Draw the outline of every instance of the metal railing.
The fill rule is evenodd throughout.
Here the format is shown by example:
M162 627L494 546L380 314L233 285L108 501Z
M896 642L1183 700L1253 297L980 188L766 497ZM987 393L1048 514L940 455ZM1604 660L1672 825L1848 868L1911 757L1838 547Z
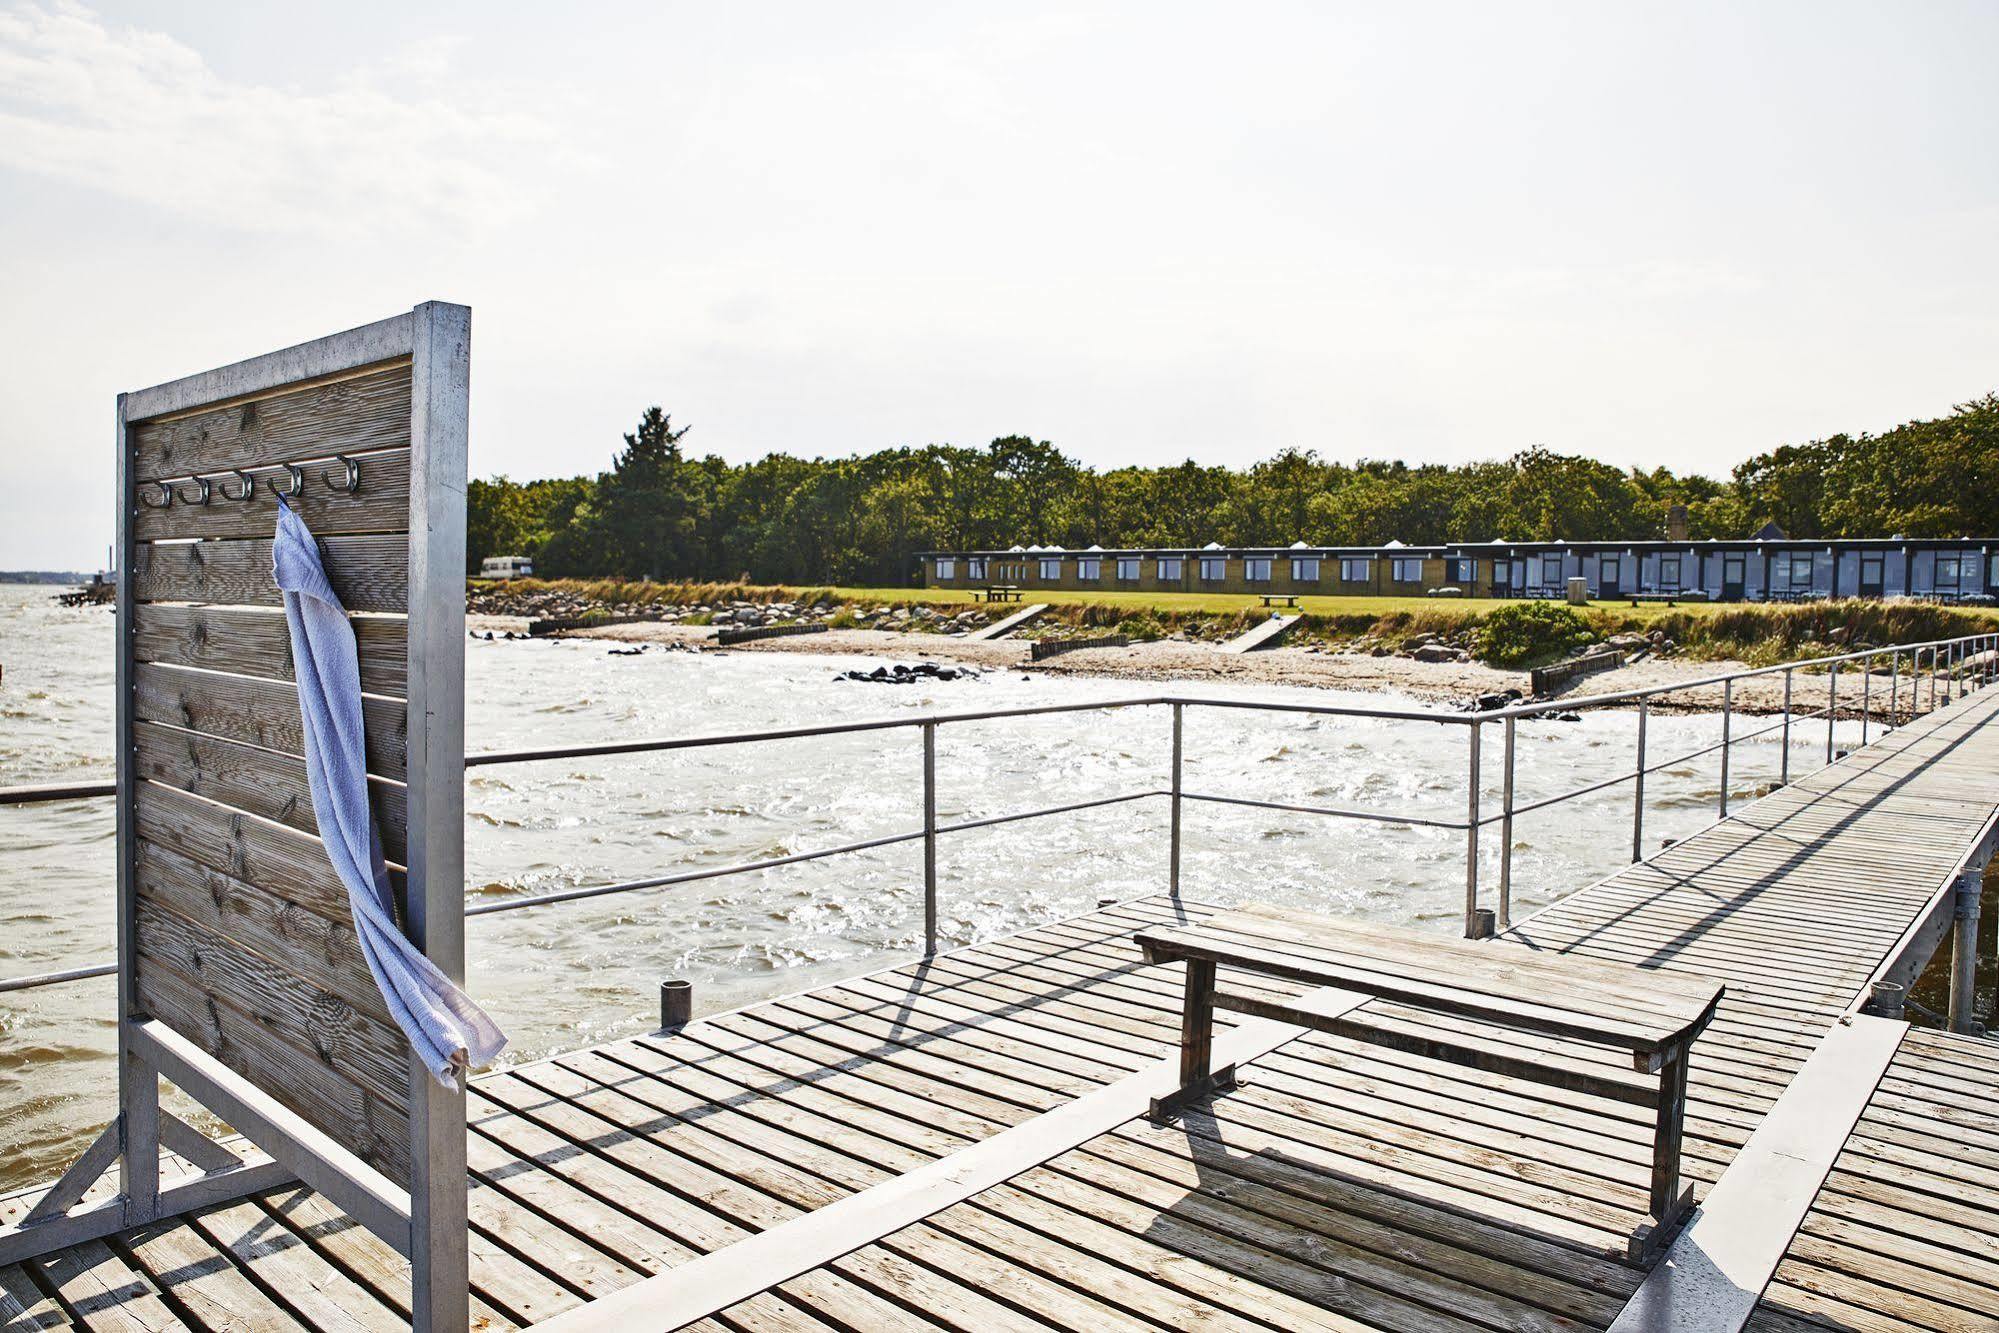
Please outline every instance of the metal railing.
M1178 895L1181 885L1184 804L1194 802L1464 833L1465 934L1478 938L1510 926L1515 821L1521 816L1628 783L1633 785L1631 860L1643 859L1646 776L1719 753L1719 819L1728 816L1731 750L1761 736L1782 732L1779 784L1789 783L1794 725L1821 717L1826 719L1825 763L1835 761L1840 667L1859 662L1863 680L1856 706L1865 745L1874 716L1873 682L1885 657L1890 688L1883 715L1889 727L1936 708L1993 679L1999 668L1999 632L1875 649L1651 687L1468 712L1165 695L880 719L766 730L469 754L466 768L676 751L914 729L921 739L921 826L840 844L749 861L473 904L465 915L475 917L762 871L902 844L922 842L925 953L936 953L938 942L938 850L941 837L1160 797L1168 800L1168 888ZM1286 802L1186 789L1184 778L1185 720L1188 709L1238 710L1422 723L1466 729L1466 814L1460 819ZM1171 710L1170 785L943 824L938 817L937 734L942 727L1055 715L1152 708ZM1515 797L1517 723L1551 714L1635 705L1635 760L1632 770L1522 804ZM1652 759L1647 748L1653 704L1668 696L1721 687L1721 740L1670 758ZM1741 735L1734 730L1737 682L1782 673L1782 719ZM0 788L0 806L114 796L111 783L66 783ZM1498 812L1481 813L1483 734L1489 725L1502 729L1501 798ZM105 963L0 980L0 994L112 975L116 965ZM1481 830L1495 823L1500 830L1499 876L1494 909L1480 906ZM1801 715L1792 710L1796 675L1820 673L1827 674L1827 706Z

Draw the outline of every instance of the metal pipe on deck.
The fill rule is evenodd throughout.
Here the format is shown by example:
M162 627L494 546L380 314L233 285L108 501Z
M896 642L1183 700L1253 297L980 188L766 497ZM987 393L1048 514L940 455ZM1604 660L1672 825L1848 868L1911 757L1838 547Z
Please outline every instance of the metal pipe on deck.
M1983 867L1966 869L1957 880L1952 942L1948 1027L1954 1033L1976 1035L1984 1030L1975 1015L1975 994L1978 928L1981 916Z
M1827 725L1825 762L1830 765L1835 759L1835 738L1838 668L1836 661L1829 670L1829 699L1826 713Z

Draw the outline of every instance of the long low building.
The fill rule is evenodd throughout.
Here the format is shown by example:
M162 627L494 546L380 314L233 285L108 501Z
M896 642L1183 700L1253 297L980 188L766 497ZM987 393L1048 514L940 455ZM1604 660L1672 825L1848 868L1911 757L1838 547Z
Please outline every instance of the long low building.
M1915 597L1955 601L1999 595L1999 538L1806 540L1762 537L1742 540L1664 540L1601 542L1486 542L1415 546L1400 543L1363 547L1226 547L1125 549L1030 547L921 553L921 576L927 587L966 589L1111 590L1318 595L1427 595L1446 588L1468 597L1561 597L1571 578L1582 577L1592 598L1608 600L1636 595L1679 594L1719 601L1797 601L1839 597Z

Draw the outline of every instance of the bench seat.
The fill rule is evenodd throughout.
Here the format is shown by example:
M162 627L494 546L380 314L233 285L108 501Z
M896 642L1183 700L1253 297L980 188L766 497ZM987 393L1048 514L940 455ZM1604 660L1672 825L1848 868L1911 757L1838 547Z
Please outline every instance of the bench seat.
M1250 907L1216 915L1197 924L1146 928L1135 936L1149 963L1183 962L1186 966L1180 1089L1152 1104L1154 1118L1172 1118L1192 1103L1236 1086L1235 1069L1210 1069L1213 1015L1218 1009L1282 1022L1648 1109L1656 1114L1650 1221L1632 1240L1630 1256L1643 1259L1657 1252L1692 1201L1678 1174L1689 1046L1711 1021L1725 988L1713 981L1537 952L1504 941L1464 941L1286 909ZM1419 1012L1492 1024L1529 1038L1498 1046L1341 1003L1313 1002L1328 991L1359 995ZM1265 987L1218 987L1218 968L1318 988L1300 1000L1275 996ZM1631 1073L1577 1049L1577 1042L1628 1056Z

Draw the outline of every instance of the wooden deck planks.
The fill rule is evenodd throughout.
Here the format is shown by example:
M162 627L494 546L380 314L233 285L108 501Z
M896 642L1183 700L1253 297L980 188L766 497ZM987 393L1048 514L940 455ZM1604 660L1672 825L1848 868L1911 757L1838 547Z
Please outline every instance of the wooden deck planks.
M1171 1126L1131 1123L706 1321L712 1329L1125 1328L1409 1330L1605 1328L1640 1278L1614 1257L1642 1219L1650 1126L1632 1107L1310 1033L1250 1066L1245 1087ZM474 1324L504 1330L544 1318L932 1161L1163 1058L1178 1039L1179 968L1144 966L1132 932L1205 915L1206 907L1154 897L647 1037L565 1055L478 1080L471 1095L470 1152ZM1730 992L1693 1054L1685 1172L1700 1190L1712 1183L1981 828L1999 796L1999 700L1975 696L1520 924L1514 938L1552 951L1725 981ZM1999 1059L1990 1045L1912 1033L1815 1203L1755 1320L1760 1331L1990 1328L1999 1302ZM408 1264L316 1196L294 1188L0 1272L0 1309L15 1328L353 1330L407 1327ZM1497 1049L1528 1041L1582 1063L1622 1060L1604 1048L1480 1027ZM1364 1012L1385 1027L1444 1031L1433 1017L1379 1001Z

